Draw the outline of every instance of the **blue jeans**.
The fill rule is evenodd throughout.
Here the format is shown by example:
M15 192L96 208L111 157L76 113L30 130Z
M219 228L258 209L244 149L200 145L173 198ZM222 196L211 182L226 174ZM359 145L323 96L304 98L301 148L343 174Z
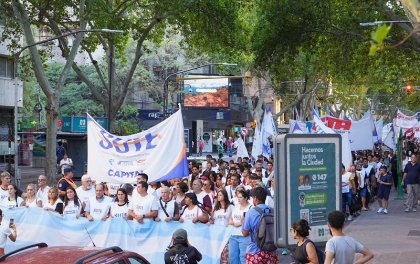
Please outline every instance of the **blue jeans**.
M241 236L231 236L229 240L229 263L232 264L239 264L246 263L245 254L246 256L246 248L249 242L250 238L248 235L247 237Z
M348 192L346 193L342 193L342 212L345 213L347 212L346 207L347 204L349 207L349 212L352 204L352 192Z

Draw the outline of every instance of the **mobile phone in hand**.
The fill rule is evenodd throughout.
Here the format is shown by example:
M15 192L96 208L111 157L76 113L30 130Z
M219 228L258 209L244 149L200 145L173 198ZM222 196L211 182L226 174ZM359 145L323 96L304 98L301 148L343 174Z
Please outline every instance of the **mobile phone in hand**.
M9 224L9 228L13 228L12 227L14 223L14 219L12 219L14 218L10 219Z

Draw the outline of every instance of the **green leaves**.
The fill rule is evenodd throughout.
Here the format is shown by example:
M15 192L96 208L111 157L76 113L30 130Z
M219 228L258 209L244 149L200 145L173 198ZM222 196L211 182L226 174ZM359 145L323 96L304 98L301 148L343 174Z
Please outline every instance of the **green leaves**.
M369 51L369 55L371 56L375 55L377 51L384 49L384 41L385 39L388 35L392 26L392 24L388 25L384 24L383 25L379 25L376 29L376 30L371 33L371 46Z

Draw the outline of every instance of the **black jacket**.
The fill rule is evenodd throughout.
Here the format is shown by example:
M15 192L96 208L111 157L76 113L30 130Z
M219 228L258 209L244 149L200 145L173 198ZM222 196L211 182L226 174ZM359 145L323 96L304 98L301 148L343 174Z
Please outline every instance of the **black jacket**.
M188 264L195 264L199 262L202 258L201 254L195 247L186 245L187 244L176 244L170 248L165 254L164 256L165 262L165 264L179 264L183 263Z

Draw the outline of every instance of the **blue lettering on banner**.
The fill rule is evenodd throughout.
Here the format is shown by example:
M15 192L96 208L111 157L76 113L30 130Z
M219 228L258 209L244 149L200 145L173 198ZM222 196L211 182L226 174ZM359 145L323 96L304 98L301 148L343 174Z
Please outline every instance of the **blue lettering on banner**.
M138 152L142 150L142 145L141 141L146 141L144 150L148 150L152 149L156 147L158 142L153 142L155 138L159 138L159 134L147 133L144 138L130 139L124 140L111 134L104 130L101 130L100 132L102 136L98 146L106 150L114 148L116 152L121 153L127 153L131 150L130 146L134 144L134 152Z
M113 169L109 169L108 172L108 176L115 177L119 177L124 178L122 177L128 178L132 178L136 177L139 173L143 172L142 170L134 171L127 171L129 172L124 171L120 171L118 170L114 171Z

